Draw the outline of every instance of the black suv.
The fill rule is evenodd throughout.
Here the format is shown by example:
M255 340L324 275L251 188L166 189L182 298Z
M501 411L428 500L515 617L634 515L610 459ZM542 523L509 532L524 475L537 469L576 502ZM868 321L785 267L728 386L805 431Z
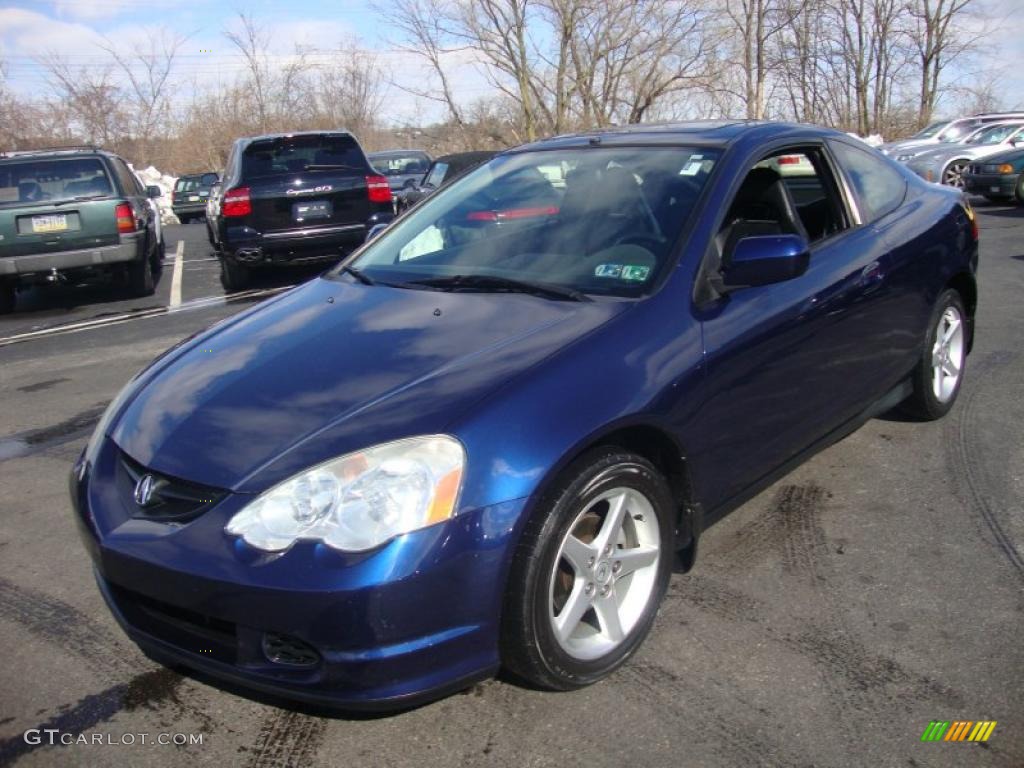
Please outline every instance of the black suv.
M163 256L154 208L149 200L160 195L159 187L144 188L121 157L92 147L74 147L0 154L0 313L13 311L17 287L35 284L76 283L93 276L113 274L133 296L152 295Z
M172 191L171 206L174 213L183 225L190 221L205 218L207 201L210 195L212 185L219 181L218 175L212 171L200 174L184 175L178 178Z
M393 204L388 182L372 168L356 139L349 133L339 131L265 135L236 140L230 153L219 194L220 202L210 229L221 265L221 280L226 290L240 290L248 284L252 269L265 266L335 261L364 242L368 229L393 218Z

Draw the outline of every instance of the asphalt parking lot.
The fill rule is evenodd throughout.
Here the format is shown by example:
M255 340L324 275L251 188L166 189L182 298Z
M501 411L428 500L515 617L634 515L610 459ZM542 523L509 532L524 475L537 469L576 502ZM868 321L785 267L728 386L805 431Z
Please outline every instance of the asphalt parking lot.
M225 300L202 224L166 228L167 258L156 296L119 301L106 286L22 293L17 313L0 319L0 641L0 765L119 765L364 766L485 765L508 766L1024 766L1024 354L1024 208L980 204L982 239L977 340L959 402L944 421L919 425L892 416L874 420L761 494L704 535L696 570L674 577L653 633L636 657L607 681L573 694L542 693L498 679L415 710L388 717L328 717L279 707L155 665L126 640L102 603L70 516L66 475L104 406L133 373L174 342L309 275L274 274L237 299ZM921 734L931 720L998 721L987 743L922 743ZM102 738L104 743L49 745L45 729ZM202 735L202 744L143 744L163 734Z

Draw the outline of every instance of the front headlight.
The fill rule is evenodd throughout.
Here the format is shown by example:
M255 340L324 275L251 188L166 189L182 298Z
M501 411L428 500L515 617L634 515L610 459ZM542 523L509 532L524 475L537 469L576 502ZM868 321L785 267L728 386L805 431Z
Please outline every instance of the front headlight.
M465 462L465 453L461 443L449 436L438 435L413 438L384 444L346 455L311 468L266 491L232 517L225 528L227 533L241 537L249 545L264 551L282 551L301 539L319 540L338 550L362 551L374 548L395 537L448 519L454 514Z

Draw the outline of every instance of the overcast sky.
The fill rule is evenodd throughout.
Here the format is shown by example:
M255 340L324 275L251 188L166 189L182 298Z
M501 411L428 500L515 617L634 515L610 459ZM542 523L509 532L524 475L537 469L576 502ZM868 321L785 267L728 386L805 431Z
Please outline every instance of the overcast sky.
M145 39L149 29L163 26L190 37L181 54L177 71L183 82L176 95L177 102L188 101L194 81L203 85L233 81L245 64L222 35L225 29L237 23L238 12L244 10L272 31L273 51L281 56L289 55L297 44L320 50L336 49L342 40L355 40L360 47L377 52L399 83L421 84L427 74L418 60L391 48L388 29L368 0L183 0L0 0L0 59L6 64L9 86L23 96L46 93L46 75L34 62L32 57L53 50L82 63L103 59L95 44L105 37L127 50L133 41ZM986 50L999 54L973 67L999 71L1004 102L1007 107L1024 107L1024 0L975 0L984 4L993 29ZM387 99L389 118L397 123L432 119L440 115L437 108L392 86ZM453 68L458 90L466 102L493 93L485 79L471 64Z

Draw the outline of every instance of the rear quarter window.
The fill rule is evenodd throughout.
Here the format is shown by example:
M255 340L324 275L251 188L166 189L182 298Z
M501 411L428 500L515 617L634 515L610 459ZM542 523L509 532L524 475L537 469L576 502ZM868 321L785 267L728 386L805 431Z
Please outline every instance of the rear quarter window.
M832 147L842 168L859 201L864 223L869 223L887 214L901 205L906 195L907 181L898 169L891 167L885 159L871 151L864 150L836 141Z

